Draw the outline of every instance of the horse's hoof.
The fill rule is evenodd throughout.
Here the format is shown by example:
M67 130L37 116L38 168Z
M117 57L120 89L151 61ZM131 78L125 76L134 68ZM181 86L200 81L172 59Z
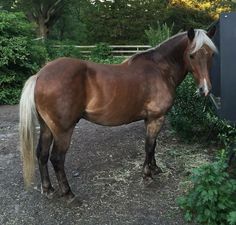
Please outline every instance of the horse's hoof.
M152 177L152 175L150 167L147 165L146 164L143 168L143 178L150 177Z
M159 175L157 174L163 173L163 170L159 167L157 165L153 165L150 167L152 172L154 175Z
M74 198L70 198L66 199L67 205L70 207L81 207L82 203L82 200L81 202L77 196L72 197Z
M144 175L142 181L142 185L143 183L144 187L146 187L153 183L154 181L152 177L153 176L148 176Z
M59 197L58 192L59 191L54 190L52 193L52 191L45 194L46 197L51 200L52 199Z
M51 187L47 189L45 189L41 187L41 193L46 197L51 200L52 199L56 197L58 197L58 191L57 191L52 187Z

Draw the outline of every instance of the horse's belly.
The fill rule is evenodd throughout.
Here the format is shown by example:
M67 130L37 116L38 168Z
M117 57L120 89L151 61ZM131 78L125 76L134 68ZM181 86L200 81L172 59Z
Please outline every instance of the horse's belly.
M132 122L140 120L144 118L144 114L143 112L139 112L133 109L125 108L127 109L117 106L116 108L103 110L101 109L89 109L85 110L83 117L84 118L89 121L98 124L108 126L118 126L123 124L127 124Z

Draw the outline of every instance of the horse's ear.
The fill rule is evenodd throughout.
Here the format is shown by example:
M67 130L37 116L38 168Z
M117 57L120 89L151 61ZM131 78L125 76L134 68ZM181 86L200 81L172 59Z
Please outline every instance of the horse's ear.
M211 30L208 30L207 35L211 38L215 35L216 31L216 26L214 26L209 29Z
M191 41L193 40L195 36L195 32L193 28L190 28L187 33L188 37Z

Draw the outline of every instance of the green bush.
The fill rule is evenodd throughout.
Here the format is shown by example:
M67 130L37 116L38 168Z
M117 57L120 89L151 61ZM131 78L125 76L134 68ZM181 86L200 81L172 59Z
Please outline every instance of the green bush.
M222 144L226 147L230 145L236 141L236 128L225 121L217 117L212 104L209 98L205 98L200 96L196 93L196 86L192 76L188 76L183 82L177 89L177 92L175 102L169 114L169 119L173 128L177 131L178 134L186 140L188 140L215 141Z
M231 211L227 217L227 220L229 224L230 225L235 225L236 223L236 211L232 211L232 213Z
M114 58L101 59L97 58L95 59L91 59L91 58L88 60L92 60L98 63L105 64L119 64L121 63L126 59L122 57L117 58L113 57Z
M228 224L235 225L236 223L236 180L230 178L228 173L226 172L227 166L223 159L216 162L207 164L201 167L194 170L191 179L193 186L187 195L178 199L178 203L184 211L184 216L187 221L194 221L201 224L212 225L224 225Z
M95 48L92 49L91 54L91 59L94 61L104 60L107 59L112 58L112 54L111 53L112 49L110 47L107 43L100 43L98 44L97 44Z
M3 11L0 11L0 104L14 104L18 102L23 84L26 79L37 71L45 61L47 54L46 49L36 41L33 41L32 33L34 33L33 27L27 20L25 16L21 13L15 13Z
M106 63L112 63L116 62L116 60L112 57L111 50L112 50L109 46L108 44L104 43L97 44L92 50L90 54L91 55L84 55L80 52L79 48L77 48L72 45L65 42L60 42L51 40L47 40L45 43L50 60L57 59L55 58L62 57L70 57L83 59L87 59L95 62ZM121 61L119 60L118 60L119 63Z
M205 107L207 106L207 100L199 96L196 92L196 86L192 76L188 75L181 85L179 86L177 90L175 102L170 112L170 120L171 124L174 128L183 138L187 139L191 139L195 137L199 138L199 136L203 136L209 131L208 124L206 121L206 111Z
M226 148L224 156L218 161L204 165L201 167L194 170L191 177L192 187L186 196L179 198L178 202L180 206L184 211L184 216L187 221L194 221L199 224L214 225L236 225L236 180L232 179L234 175L234 171L230 171L231 178L227 172L227 168L226 159L230 153L231 146L236 140L236 128L225 121L217 117L211 102L209 98L200 97L196 92L196 86L192 76L188 76L184 81L177 89L177 94L174 106L168 115L173 128L186 140L209 141L217 141L217 143L221 143Z
M166 23L162 24L161 25L158 21L157 23L157 27L155 28L151 27L150 26L148 30L145 30L145 33L148 39L149 44L153 47L164 41L169 38L172 34L173 32L173 28L174 24L171 24L173 25L169 27Z
M82 58L82 53L81 55L80 50L72 45L65 42L61 42L50 40L46 40L45 44L50 60L52 60L61 57L69 57L78 58Z

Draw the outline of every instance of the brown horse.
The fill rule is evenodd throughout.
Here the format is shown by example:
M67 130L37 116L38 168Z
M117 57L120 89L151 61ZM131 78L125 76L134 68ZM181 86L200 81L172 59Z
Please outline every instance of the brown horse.
M68 183L64 169L65 156L70 144L72 133L76 124L83 118L94 123L109 126L115 126L129 123L140 120L145 120L146 132L145 149L146 155L143 167L144 178L151 177L154 170L158 171L155 158L156 138L163 124L164 116L173 104L176 88L183 80L188 72L192 72L201 94L206 96L211 88L209 76L209 70L213 53L216 52L216 47L210 39L214 31L205 32L204 30L191 30L175 35L155 48L135 55L118 65L106 65L70 58L62 58L54 60L43 67L36 75L29 78L23 90L20 103L20 129L21 149L23 161L25 184L29 185L33 179L35 158L34 145L34 122L38 119L40 126L40 135L37 150L37 155L42 185L42 192L49 197L53 197L54 191L50 181L47 164L50 154L50 160L54 168L58 181L61 194L65 197L70 204L75 198Z

